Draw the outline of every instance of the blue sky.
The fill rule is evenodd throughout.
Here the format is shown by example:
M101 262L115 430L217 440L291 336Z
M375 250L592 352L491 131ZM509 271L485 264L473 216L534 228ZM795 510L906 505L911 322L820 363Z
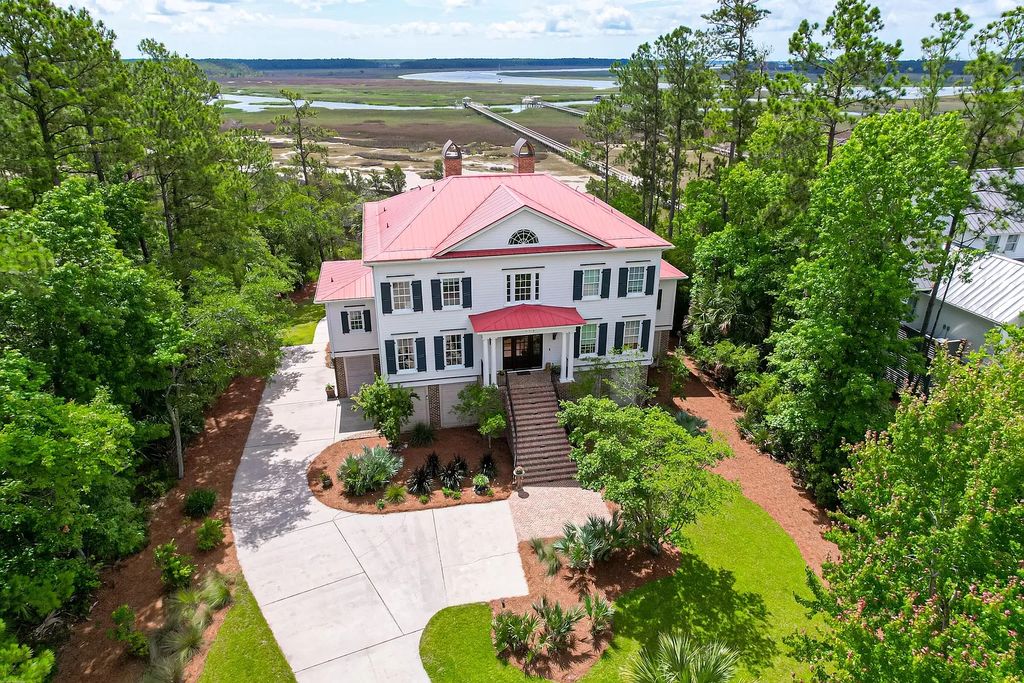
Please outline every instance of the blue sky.
M619 57L628 55L635 46L681 24L700 28L702 15L715 5L713 0L187 0L78 0L118 34L118 46L125 57L138 56L135 47L143 37L155 37L173 50L196 57L328 58L333 57L388 58L461 57ZM950 9L955 5L925 0L880 0L888 39L903 38L906 57L919 55L919 43L936 12ZM759 43L770 48L773 58L785 58L787 39L802 18L822 21L832 4L810 0L764 0L761 5L772 11L756 37ZM1010 0L960 3L978 26L989 21L1016 4Z

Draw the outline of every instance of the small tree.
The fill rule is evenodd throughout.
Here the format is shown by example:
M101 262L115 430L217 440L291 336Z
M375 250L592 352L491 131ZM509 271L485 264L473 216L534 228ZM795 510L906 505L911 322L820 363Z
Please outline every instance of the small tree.
M693 436L668 413L660 408L621 407L611 400L585 397L576 403L563 402L558 422L568 428L572 459L577 463L579 482L587 488L604 491L604 497L620 505L637 536L636 540L648 545L653 552L658 552L664 538L694 520L697 514L717 505L731 486L723 479L708 471L709 467L730 454L729 447L708 435Z
M374 424L376 430L391 444L397 444L403 427L414 412L413 399L419 396L411 390L401 386L392 386L381 376L377 376L373 383L364 385L353 398L354 403L353 410L360 409Z
M459 402L454 408L455 412L463 417L472 419L477 422L479 432L488 439L488 447L491 447L491 439L503 432L507 425L503 406L496 386L482 386L475 384L470 384L458 393Z

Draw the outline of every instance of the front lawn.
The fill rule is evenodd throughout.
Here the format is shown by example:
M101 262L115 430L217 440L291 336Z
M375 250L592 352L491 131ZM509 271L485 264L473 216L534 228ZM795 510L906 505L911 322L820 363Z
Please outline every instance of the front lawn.
M312 297L292 303L286 304L285 317L281 326L283 345L288 346L303 345L312 343L315 330L318 323L324 316L324 308L322 304L314 304Z
M253 680L254 672L259 672L258 680L270 683L281 682L294 682L295 678L253 596L243 579L239 578L234 593L234 601L227 614L207 657L199 683L243 683Z
M744 666L738 681L756 677L763 683L789 681L807 675L807 668L787 656L783 637L811 624L795 597L810 598L805 582L804 563L792 539L760 507L739 494L715 514L704 516L687 531L681 566L673 576L656 581L623 595L616 602L613 642L605 654L582 680L588 683L621 681L620 668L644 643L653 641L658 632L679 628L691 633L699 640L723 639L741 652ZM440 612L428 623L419 646L424 665L433 682L538 680L498 661L489 637L491 611L486 603L449 608Z

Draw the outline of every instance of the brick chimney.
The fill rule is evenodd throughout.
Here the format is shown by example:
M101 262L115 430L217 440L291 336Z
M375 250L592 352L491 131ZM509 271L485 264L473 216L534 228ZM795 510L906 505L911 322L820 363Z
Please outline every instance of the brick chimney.
M524 138L519 138L515 144L513 151L513 168L515 173L533 173L535 169L535 152L532 144Z
M444 177L458 176L462 174L462 152L460 147L450 139L445 144L442 149Z

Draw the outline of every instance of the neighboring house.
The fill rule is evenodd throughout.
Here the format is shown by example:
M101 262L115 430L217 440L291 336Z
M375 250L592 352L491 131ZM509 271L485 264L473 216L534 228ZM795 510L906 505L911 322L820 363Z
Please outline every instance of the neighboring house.
M976 173L976 194L980 207L965 215L965 234L963 240L964 246L980 249L987 248L990 252L1004 255L1013 259L1024 260L1024 220L1019 214L1018 209L1005 194L992 186L993 180L1019 185L1024 184L1024 168L1015 168L1010 175L1001 170L984 170Z
M573 382L575 371L621 348L626 356L648 365L667 344L672 324L677 280L687 277L661 258L671 244L610 206L547 175L534 172L534 149L522 139L513 154L515 173L462 176L460 148L449 141L443 151L445 179L363 207L363 260L324 262L314 300L325 304L339 395L351 395L380 373L391 383L416 388L419 399L413 419L439 426L455 426L464 423L453 411L459 390L471 383L496 384L501 373L557 366L561 382Z
M947 289L941 285L935 307L939 314L934 317L934 338L944 340L965 340L966 351L976 350L983 345L986 333L994 327L1011 324L1024 325L1024 261L1019 261L994 253L982 256L969 266L969 278L965 279L964 272L958 272L950 282ZM930 282L921 282L916 297L912 301L914 319L908 326L919 332L930 292Z

